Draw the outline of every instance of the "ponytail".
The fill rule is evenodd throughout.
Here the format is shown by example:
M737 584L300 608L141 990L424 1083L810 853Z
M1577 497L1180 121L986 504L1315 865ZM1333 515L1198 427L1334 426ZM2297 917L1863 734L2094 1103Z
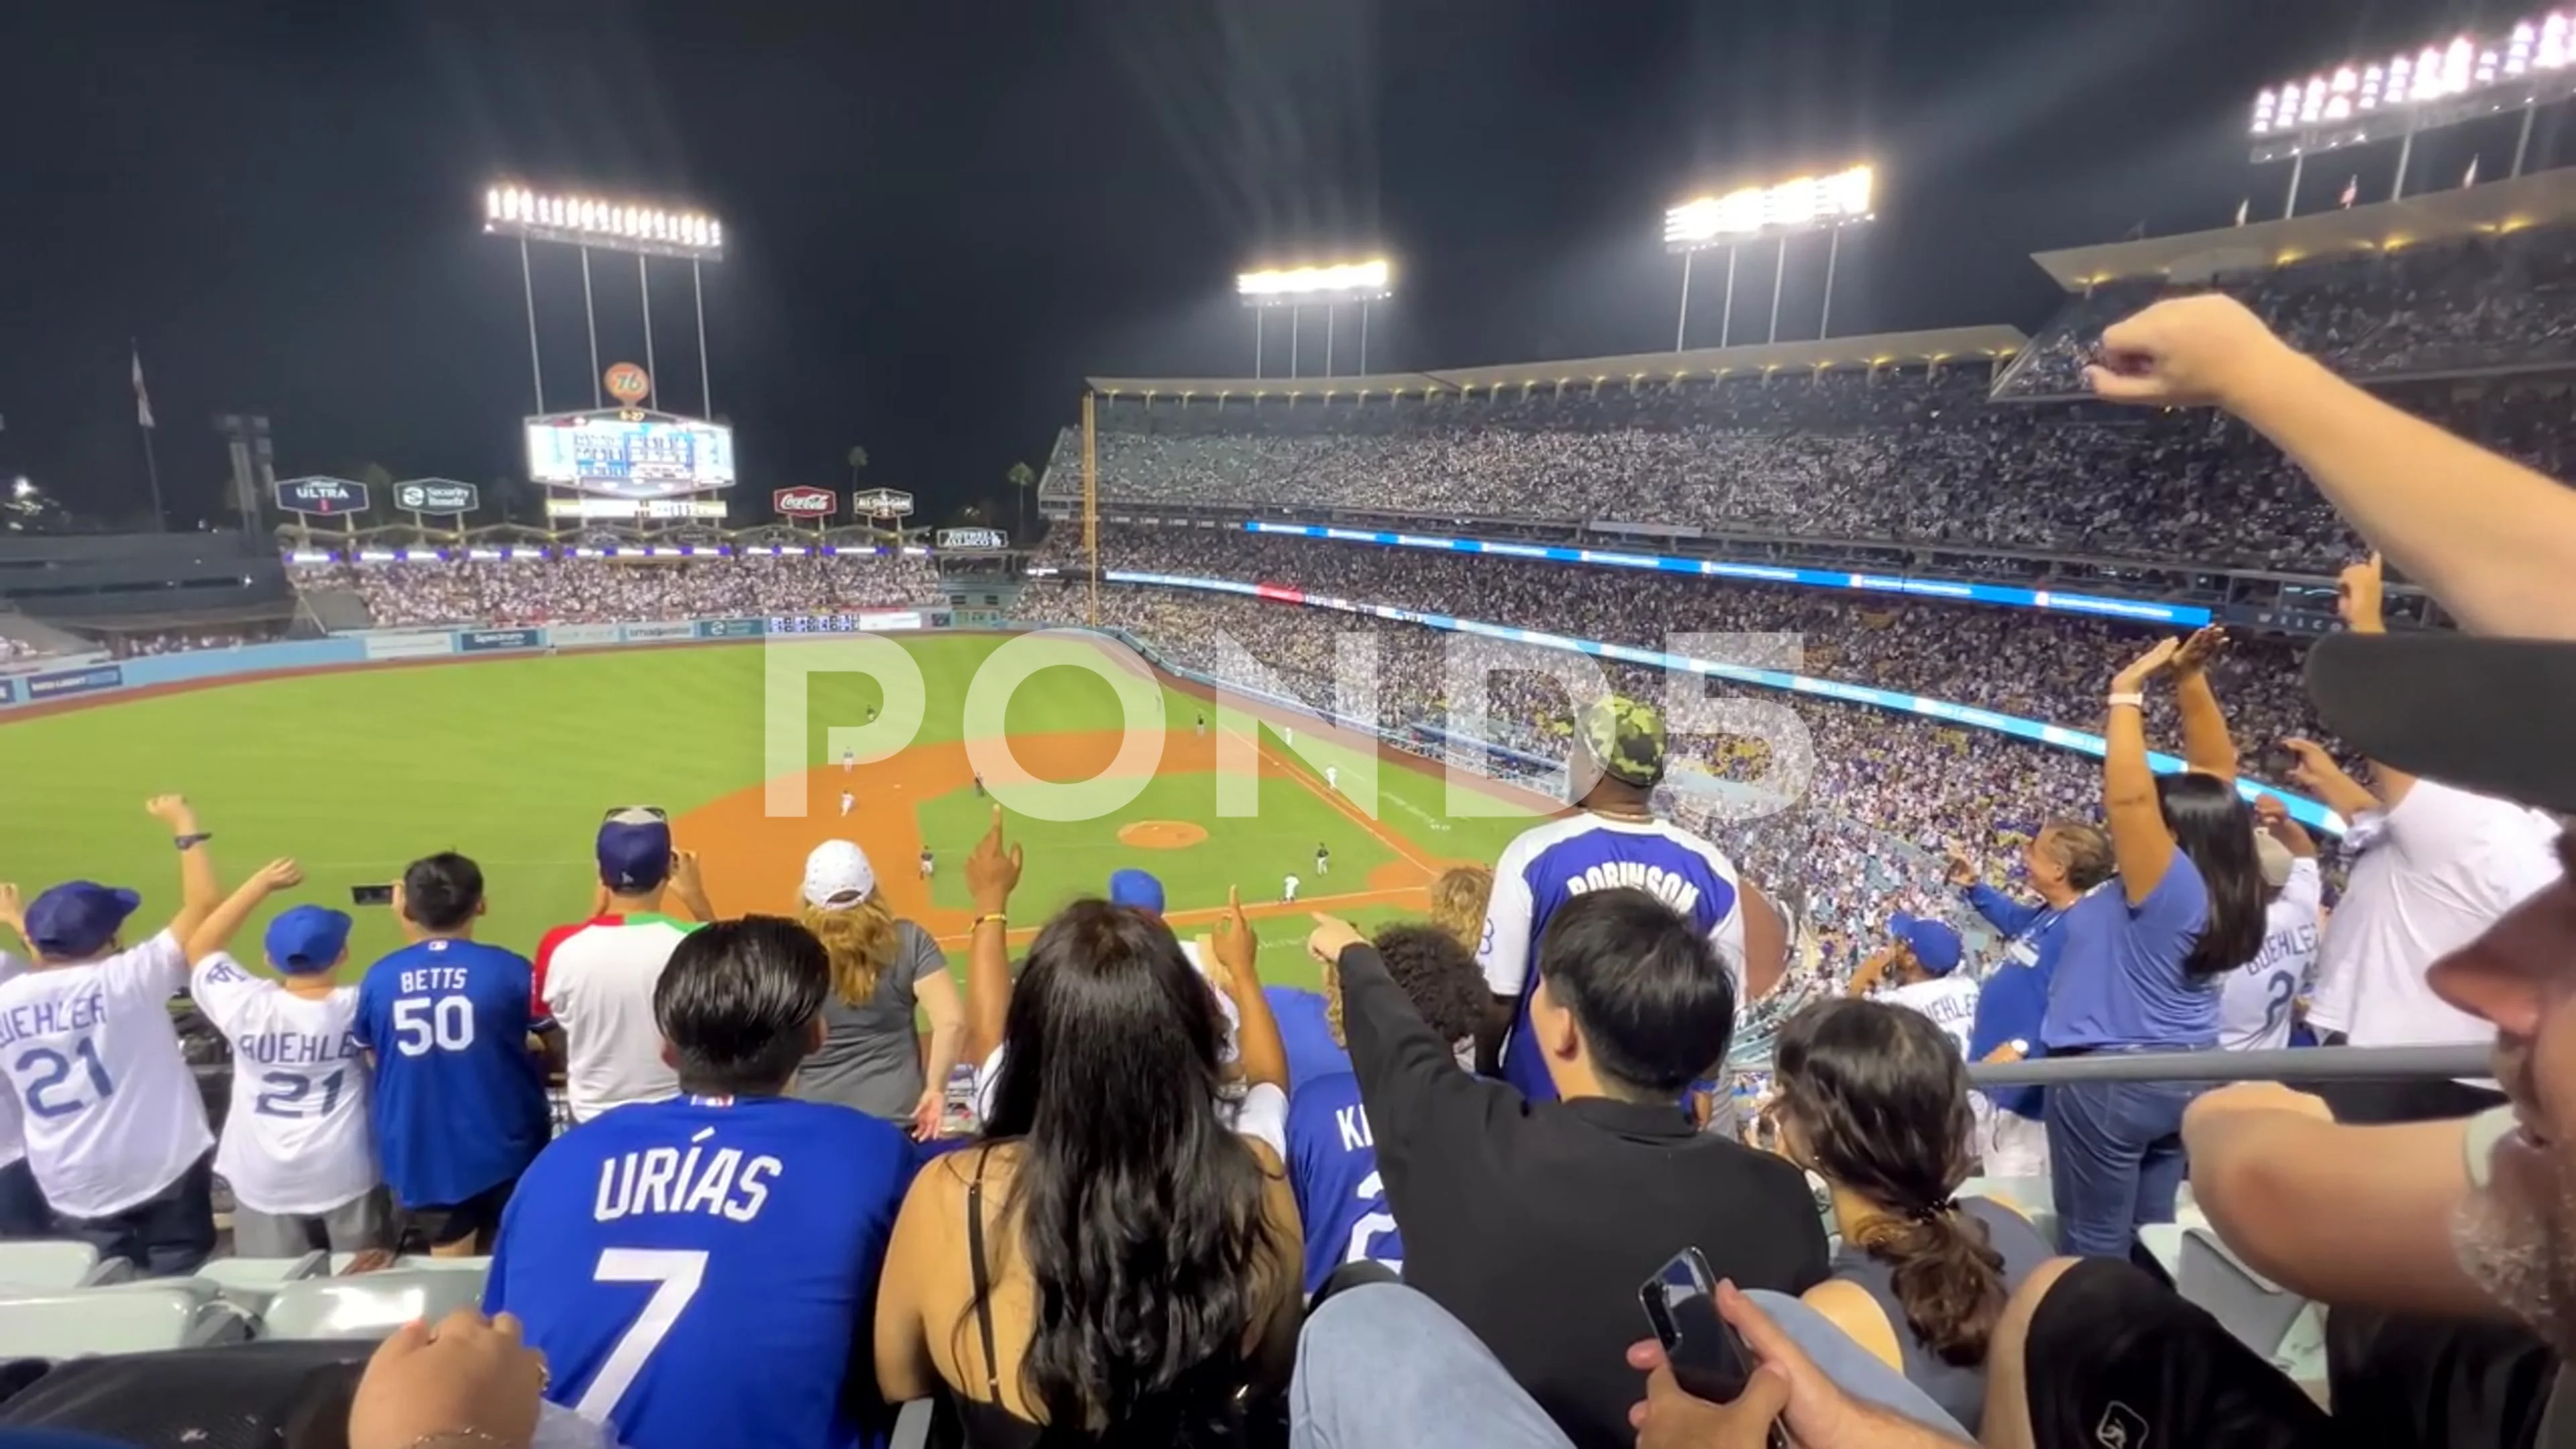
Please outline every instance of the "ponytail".
M881 897L872 892L865 900L846 908L828 909L800 902L797 919L824 945L830 961L835 995L847 1005L862 1005L872 998L884 970L893 963L899 946L898 923Z
M1986 1225L1951 1201L1906 1217L1876 1219L1857 1234L1856 1246L1893 1268L1892 1291L1909 1327L1927 1349L1944 1362L1965 1368L1983 1364L2006 1301L2002 1255L1992 1247Z

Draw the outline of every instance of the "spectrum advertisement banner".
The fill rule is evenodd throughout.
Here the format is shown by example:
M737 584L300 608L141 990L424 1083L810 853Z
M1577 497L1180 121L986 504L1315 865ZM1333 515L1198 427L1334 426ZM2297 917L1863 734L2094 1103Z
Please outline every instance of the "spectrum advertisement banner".
M760 619L698 620L695 625L698 637L704 639L733 639L762 637L767 630L765 621Z
M623 626L622 638L629 643L692 640L700 637L699 624L691 621L665 621L659 622L631 623Z
M119 665L103 665L84 669L52 672L24 677L26 698L31 702L49 698L122 687L124 681L123 670Z
M363 637L366 657L371 660L389 660L446 656L455 652L455 635L446 632L430 633L397 632L383 633L370 632Z
M591 646L617 644L621 637L619 626L612 624L567 624L551 626L545 631L548 644L560 646Z
M455 637L457 653L494 652L538 648L544 643L543 631L531 628L470 631L459 632Z

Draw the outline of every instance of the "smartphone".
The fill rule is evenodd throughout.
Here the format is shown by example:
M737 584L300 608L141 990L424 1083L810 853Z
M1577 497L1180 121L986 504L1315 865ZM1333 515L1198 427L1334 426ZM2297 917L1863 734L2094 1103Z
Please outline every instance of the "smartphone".
M604 812L603 820L613 820L619 815L631 812L639 812L666 823L669 817L666 808L649 805L632 806L613 807Z
M1742 1395L1756 1362L1736 1331L1716 1312L1714 1276L1701 1251L1692 1246L1675 1255L1640 1288L1641 1303L1680 1388L1693 1396L1714 1403L1730 1403ZM1784 1433L1775 1422L1767 1440L1773 1446L1785 1445Z
M392 903L394 888L391 884L353 885L350 893L352 904L359 906L388 906Z

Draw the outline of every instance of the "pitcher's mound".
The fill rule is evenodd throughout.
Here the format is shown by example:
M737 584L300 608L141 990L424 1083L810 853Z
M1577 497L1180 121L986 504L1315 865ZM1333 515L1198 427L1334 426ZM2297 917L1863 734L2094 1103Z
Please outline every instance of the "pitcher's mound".
M1197 823L1178 821L1142 821L1128 824L1120 828L1117 837L1122 844L1141 849L1169 850L1187 848L1204 842L1208 836L1207 830Z

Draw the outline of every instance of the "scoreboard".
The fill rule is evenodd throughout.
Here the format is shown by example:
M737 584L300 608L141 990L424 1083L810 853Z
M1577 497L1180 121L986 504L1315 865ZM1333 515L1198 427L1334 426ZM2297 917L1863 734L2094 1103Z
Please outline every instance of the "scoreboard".
M661 497L732 486L735 476L731 428L720 424L637 410L612 411L529 418L525 430L530 481L629 498Z

